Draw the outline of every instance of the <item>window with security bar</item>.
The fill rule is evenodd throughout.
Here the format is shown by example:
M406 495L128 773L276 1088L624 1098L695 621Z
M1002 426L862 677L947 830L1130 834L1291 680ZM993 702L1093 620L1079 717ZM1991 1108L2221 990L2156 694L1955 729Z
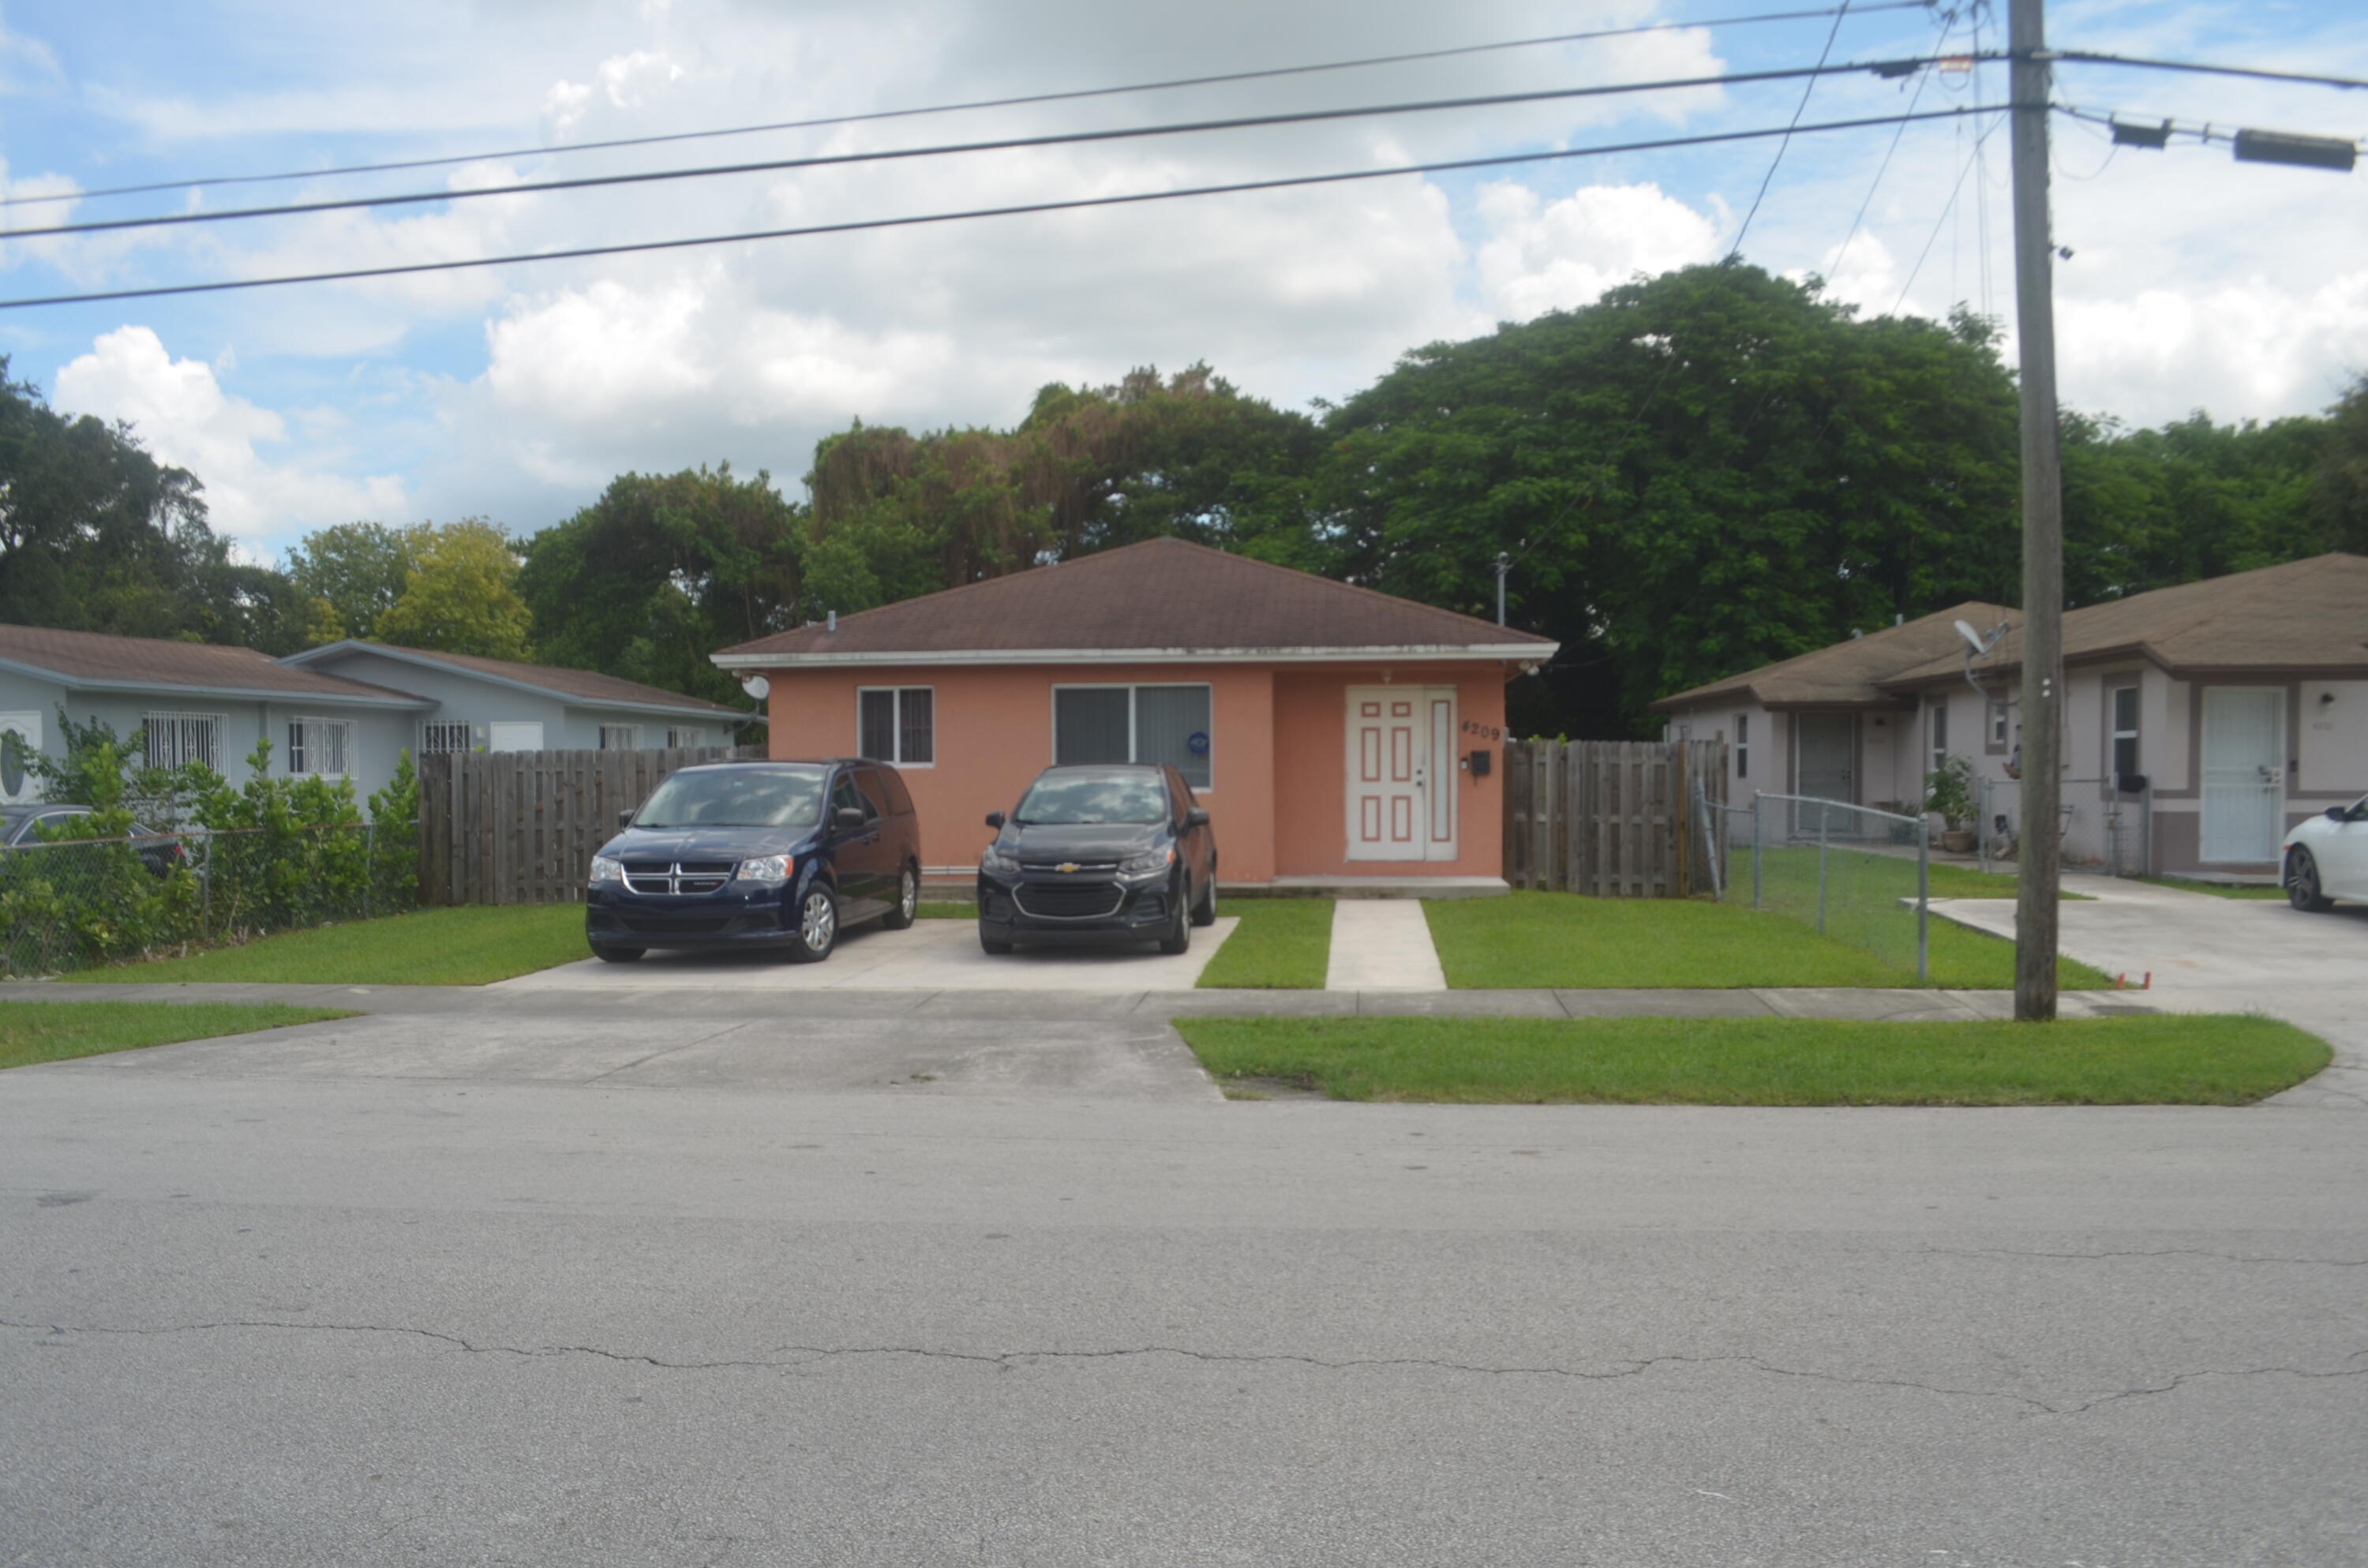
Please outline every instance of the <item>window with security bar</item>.
M143 716L145 760L148 767L167 768L199 763L218 773L222 772L220 715L180 712L150 712Z
M428 722L422 725L421 754L446 754L469 752L472 748L472 726L465 722Z
M599 750L638 750L640 744L640 730L638 726L604 724L599 727Z
M301 776L345 777L350 774L354 726L351 721L296 717L289 724L288 767L290 774Z

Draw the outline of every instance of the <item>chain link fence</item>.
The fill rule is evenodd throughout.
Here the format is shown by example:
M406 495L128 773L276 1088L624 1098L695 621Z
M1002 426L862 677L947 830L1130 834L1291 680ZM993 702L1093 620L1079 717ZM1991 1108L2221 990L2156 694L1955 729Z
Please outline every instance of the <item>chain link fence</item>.
M136 837L19 845L0 849L0 976L23 978L325 923L398 912L416 905L416 834L356 825L186 831Z
M1710 820L1724 844L1722 901L1739 902L1793 919L1916 976L1918 981L1929 979L1929 846L1924 819L1815 798L1761 793L1747 807L1718 807Z
M2107 789L2104 778L2065 778L2060 784L2058 848L2063 863L2123 878L2151 875L2152 798L2149 792L2125 793ZM2023 826L2019 781L1976 778L1977 867L1985 872L2010 871L2017 858Z

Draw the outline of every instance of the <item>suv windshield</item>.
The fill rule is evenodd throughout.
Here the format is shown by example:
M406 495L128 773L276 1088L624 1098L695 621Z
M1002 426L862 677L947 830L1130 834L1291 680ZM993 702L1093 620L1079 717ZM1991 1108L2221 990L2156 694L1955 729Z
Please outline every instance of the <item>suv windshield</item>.
M1015 821L1022 824L1153 824L1167 820L1168 796L1158 777L1137 773L1122 774L1062 774L1041 777L1025 794L1015 813Z
M793 828L811 828L822 821L825 773L822 768L736 768L679 771L663 781L636 813L632 825L642 830L725 826Z

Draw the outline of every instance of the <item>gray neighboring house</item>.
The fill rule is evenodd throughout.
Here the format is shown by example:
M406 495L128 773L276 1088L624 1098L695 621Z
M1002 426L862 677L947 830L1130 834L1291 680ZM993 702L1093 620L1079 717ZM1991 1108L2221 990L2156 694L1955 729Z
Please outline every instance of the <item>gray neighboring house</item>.
M247 649L0 624L0 801L30 800L38 787L22 763L25 748L63 755L55 715L61 707L76 722L102 719L121 734L145 728L148 760L162 765L202 760L236 783L247 777L246 759L259 738L272 742L271 774L349 778L363 797L388 782L403 752L723 746L753 716L745 711L595 673L346 641L279 660Z

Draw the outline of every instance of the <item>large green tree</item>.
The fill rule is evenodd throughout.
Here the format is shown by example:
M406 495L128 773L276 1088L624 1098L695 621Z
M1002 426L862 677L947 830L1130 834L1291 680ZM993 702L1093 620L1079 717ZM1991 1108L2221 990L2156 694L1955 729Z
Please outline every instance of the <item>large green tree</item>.
M374 521L360 521L319 528L289 551L285 574L299 591L324 604L328 613L320 619L324 640L349 637L366 639L377 636L379 620L401 599L421 549L433 534L432 525L395 527Z
M1319 531L1344 574L1390 591L1478 614L1492 613L1497 556L1510 557L1509 619L1565 643L1545 682L1516 686L1517 723L1609 734L1637 728L1652 698L1965 597L2009 596L2014 584L2015 396L1986 324L1963 314L1947 325L1889 318L1862 322L1819 289L1731 264L1694 267L1613 289L1595 304L1408 354L1391 373L1331 413Z
M509 660L528 658L532 615L514 587L520 570L516 547L502 528L478 517L422 529L401 596L375 621L379 640L399 645Z
M709 661L714 650L797 624L801 581L796 529L803 509L780 496L765 472L739 480L726 465L662 476L628 473L612 482L597 502L527 540L518 589L532 614L534 642L543 658L731 703L743 701L734 684Z
M128 427L90 417L66 418L49 408L35 387L9 380L6 357L0 357L0 621L141 636L159 636L245 645L277 653L300 648L311 608L279 573L233 560L229 543L211 531L199 476L154 460Z

